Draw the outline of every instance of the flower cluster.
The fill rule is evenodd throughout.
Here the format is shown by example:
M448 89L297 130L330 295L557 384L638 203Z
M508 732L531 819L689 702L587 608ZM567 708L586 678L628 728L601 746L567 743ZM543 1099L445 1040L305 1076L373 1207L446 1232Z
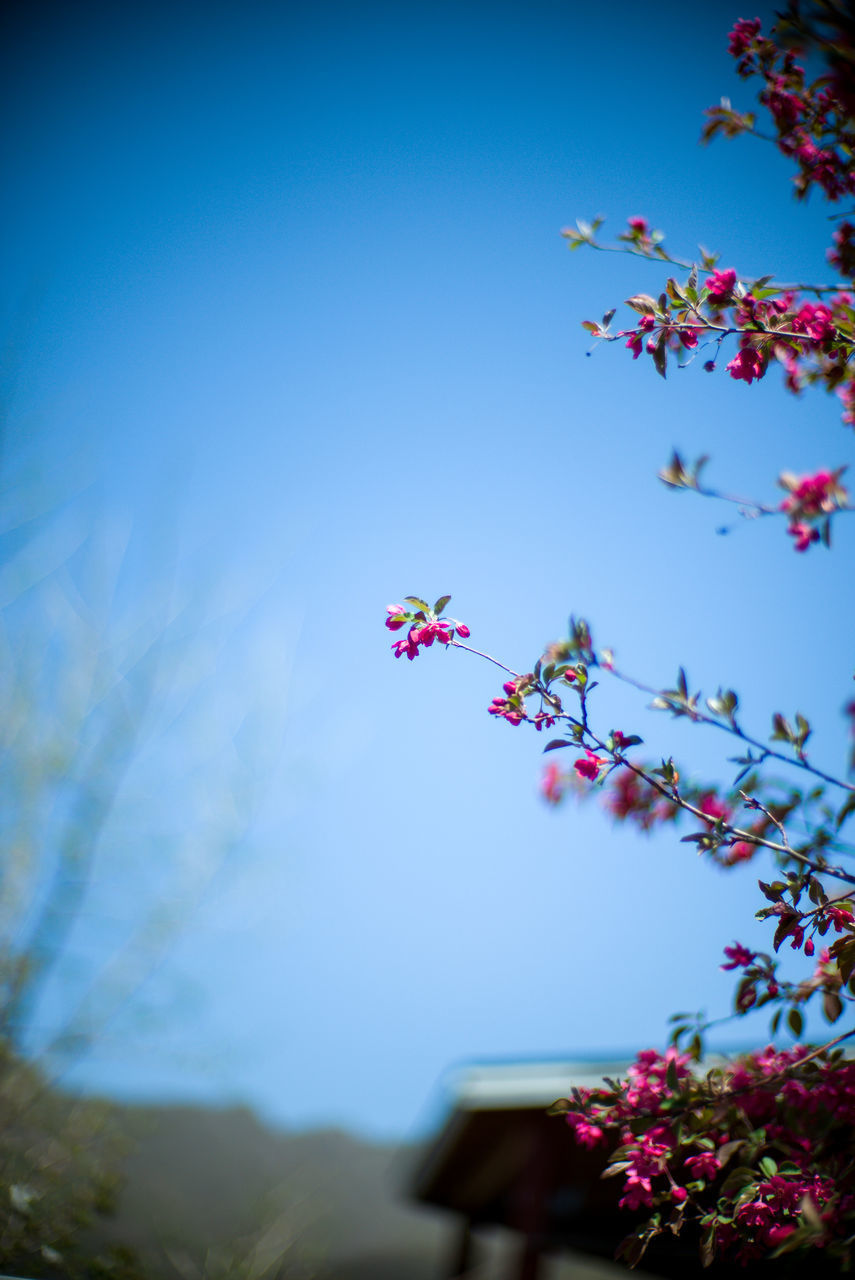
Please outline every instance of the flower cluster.
M450 600L450 596L441 597L432 608L418 597L410 596L404 599L415 608L407 610L404 605L394 604L387 607L386 627L393 632L409 625L406 636L394 643L392 648L396 658L406 655L410 661L418 656L420 648L430 648L434 642L446 646L454 642L457 635L464 640L470 636L469 628L455 619L445 618L443 612Z
M855 304L852 293L841 289L829 296L827 302L812 302L795 290L770 288L768 281L741 283L734 268L711 270L705 284L699 284L697 268L683 284L670 277L659 299L640 292L627 299L627 305L641 315L636 327L615 333L586 321L584 326L601 338L624 339L635 360L647 352L661 376L665 376L669 356L699 350L701 342L714 344L714 354L703 363L707 372L715 371L717 351L728 337L737 339L737 351L725 366L730 378L750 384L763 378L772 362L781 365L788 389L795 393L817 381L836 394L843 404L843 420L848 424L855 421L855 371L851 357L855 348Z
M730 35L729 51L737 60L737 73L744 78L759 76L763 82L758 101L769 111L777 133L777 145L783 154L797 162L798 171L794 180L797 196L804 198L813 186L819 187L830 201L855 193L855 178L851 163L855 134L852 125L851 90L846 90L844 78L831 77L809 84L792 48L783 49L762 34L760 20L738 21ZM727 103L708 111L708 121L703 135L706 140L721 131L728 135L754 130L754 116L739 116ZM792 31L796 39L808 33Z
M787 1051L768 1048L699 1077L690 1070L690 1057L671 1048L664 1055L651 1050L640 1054L624 1082L609 1081L600 1089L575 1091L573 1099L556 1102L553 1111L564 1115L577 1141L589 1148L607 1143L610 1132L618 1136L605 1174L622 1177L621 1207L651 1210L650 1217L623 1242L623 1256L634 1266L653 1237L688 1220L701 1230L703 1260L710 1263L717 1254L745 1263L764 1254L818 1245L842 1261L848 1254L848 1231L855 1205L855 1169L850 1158L855 1138L855 1063L839 1059L839 1054L807 1051L797 1046ZM727 949L743 964L751 955L738 945Z
M828 517L833 511L845 509L848 504L848 493L839 481L845 467L832 471L824 470L808 476L796 477L789 473L782 473L778 482L787 492L787 496L779 506L788 516L788 533L795 538L796 551L805 551L812 542L819 541L823 530L827 542L828 536Z

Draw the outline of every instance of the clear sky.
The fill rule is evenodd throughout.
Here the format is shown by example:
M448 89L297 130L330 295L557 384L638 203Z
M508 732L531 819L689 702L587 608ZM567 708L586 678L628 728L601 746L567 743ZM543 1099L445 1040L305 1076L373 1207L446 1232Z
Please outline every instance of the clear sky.
M651 263L567 249L559 230L578 216L608 215L604 234L643 214L686 256L701 242L741 272L824 279L828 210L790 199L788 164L757 140L697 146L703 109L725 95L752 105L725 49L738 10L721 3L577 6L569 3L187 3L19 5L3 41L6 484L45 514L26 533L6 533L2 603L56 588L63 612L12 611L34 651L86 613L91 634L131 652L144 634L168 638L154 708L103 835L94 882L40 1020L50 1026L141 920L158 963L112 971L116 991L134 989L69 1078L118 1095L245 1100L287 1125L339 1123L385 1137L417 1130L444 1069L465 1059L624 1054L663 1040L674 1008L726 1011L732 984L717 970L725 943L768 939L754 921L756 868L725 876L697 860L690 846L613 828L595 805L548 810L537 796L541 742L485 714L501 683L491 668L462 653L430 652L411 665L391 658L384 607L406 594L448 594L476 643L523 671L579 612L630 672L666 684L683 661L696 685L737 687L749 722L762 735L772 710L804 710L816 724L816 758L840 768L851 668L853 531L841 520L835 549L795 556L779 522L749 523L655 482L671 448L712 455L710 480L770 500L777 474L845 463L853 450L832 400L787 398L773 375L751 388L693 365L662 380L615 344L592 354L580 325L638 290L658 292L667 272ZM728 779L727 742L659 719L627 693L603 688L603 719L678 755L701 776ZM760 1022L727 1033L741 1041L766 1034Z

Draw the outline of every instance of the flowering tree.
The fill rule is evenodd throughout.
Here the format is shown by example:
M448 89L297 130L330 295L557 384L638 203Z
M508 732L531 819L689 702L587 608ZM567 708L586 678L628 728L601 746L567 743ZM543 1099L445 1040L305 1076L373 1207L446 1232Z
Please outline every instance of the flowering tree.
M644 831L664 825L685 829L682 838L725 869L762 856L773 868L759 884L763 902L756 915L770 927L769 952L755 952L738 941L724 947L724 968L735 976L734 1017L767 1009L773 1034L787 1030L795 1046L764 1050L700 1073L707 1022L700 1016L675 1014L671 1047L640 1053L626 1081L612 1081L554 1104L581 1145L610 1150L607 1174L622 1179L621 1205L642 1218L620 1247L626 1261L635 1266L651 1240L664 1233L695 1232L705 1264L719 1256L742 1261L817 1249L846 1266L855 1240L855 1065L840 1047L855 1031L844 1030L819 1047L800 1044L806 1009L817 1004L828 1023L838 1025L855 1000L855 866L845 828L855 812L855 751L838 778L815 766L806 750L812 727L803 715L773 714L769 738L744 728L735 691L725 688L706 698L692 689L682 667L672 688L658 690L617 667L612 651L596 647L587 621L571 619L570 632L521 673L468 644L469 628L446 613L450 596L433 603L412 595L387 609L395 656L412 660L435 643L469 651L502 668L507 678L488 713L513 725L555 732L543 749L553 753L543 775L542 794L549 804L596 789L611 815ZM644 217L633 217L614 245L599 241L600 219L564 231L569 246L624 253L662 262L688 275L668 277L658 297L639 292L626 301L635 318L629 328L613 329L615 310L584 326L597 341L621 342L637 360L647 356L663 378L669 363L703 357L703 368L751 385L778 365L791 394L817 383L840 399L844 425L855 428L855 224L837 215L827 259L836 277L832 283L790 284L769 275L748 281L704 251L697 263L673 256ZM737 22L728 44L742 79L755 79L773 132L761 133L753 113L738 113L727 100L708 111L702 139L750 133L773 142L796 165L795 192L800 200L813 191L834 205L855 195L855 19L839 0L816 0L807 11L794 4L768 37L757 20ZM639 735L599 724L593 695L600 674L652 695L653 707L736 739L738 771L729 786L689 781L674 759L645 760ZM783 500L771 505L711 489L700 479L705 458L689 464L676 452L659 475L665 484L736 503L751 515L782 519L798 554L831 542L832 523L850 507L841 464L804 477L782 472ZM779 972L778 951L785 945L808 960L803 979L791 982ZM806 54L823 59L823 74L811 80L797 58ZM855 735L855 698L844 707ZM769 765L789 773L785 783L769 775Z

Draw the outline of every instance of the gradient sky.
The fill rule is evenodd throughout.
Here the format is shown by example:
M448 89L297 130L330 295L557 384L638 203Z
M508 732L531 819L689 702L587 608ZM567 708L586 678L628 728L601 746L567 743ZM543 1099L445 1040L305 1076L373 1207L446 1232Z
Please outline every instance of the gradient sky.
M826 208L792 201L787 162L756 140L697 146L703 110L725 94L751 105L725 48L738 9L717 4L421 3L59 5L22 4L6 33L3 250L7 482L43 513L1 584L8 600L25 581L81 598L111 644L163 630L170 652L156 707L101 846L96 881L40 1020L45 1028L72 1006L130 929L146 920L157 964L115 982L133 990L68 1079L121 1096L245 1100L287 1125L340 1123L376 1136L417 1130L445 1068L466 1059L625 1054L663 1039L674 1008L727 1011L731 982L717 970L725 943L768 941L754 921L756 868L724 876L667 836L643 840L610 825L595 803L549 811L539 800L540 742L486 715L499 673L463 653L429 652L411 665L391 658L384 606L406 594L447 594L478 644L522 670L581 612L627 670L654 684L670 682L680 661L708 693L723 682L740 690L747 723L762 735L772 710L805 711L816 725L816 760L840 768L851 667L853 530L840 520L834 551L795 556L779 522L752 523L655 482L671 448L712 455L710 481L773 501L777 472L843 464L853 451L832 400L787 397L774 374L751 388L693 365L662 380L617 345L593 352L579 324L639 290L658 292L667 272L651 263L568 249L558 231L579 216L607 215L605 235L642 213L686 256L701 242L743 273L825 279ZM659 719L625 691L602 687L602 723L642 732L652 752L673 752L704 777L728 778L726 739ZM765 1037L760 1022L727 1030L732 1041Z

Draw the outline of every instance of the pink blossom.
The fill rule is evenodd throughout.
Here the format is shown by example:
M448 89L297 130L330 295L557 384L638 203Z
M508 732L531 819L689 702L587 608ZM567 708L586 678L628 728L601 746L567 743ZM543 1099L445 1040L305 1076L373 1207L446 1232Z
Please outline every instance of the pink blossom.
M648 237L649 233L649 228L647 220L642 217L632 217L628 219L628 225L632 233L637 236L644 238Z
M773 1217L772 1209L763 1201L755 1200L743 1205L737 1212L736 1217L740 1225L754 1229L763 1228L771 1225Z
M515 704L508 700L495 698L487 709L489 714L505 719L511 724L517 726L527 718L523 707Z
M714 303L725 303L732 297L736 284L737 278L735 270L729 269L722 271L713 271L707 283L707 299Z
M764 1232L764 1241L767 1246L771 1248L775 1248L781 1244L792 1235L796 1228L794 1224L779 1223L771 1226Z
M765 371L765 362L763 357L757 349L748 344L741 347L737 355L725 366L735 380L743 380L749 385L756 379L761 379Z
M817 342L822 342L834 337L836 332L832 313L828 307L822 304L805 303L791 320L792 331L799 333L804 333L813 340Z
M447 645L451 639L451 634L446 625L437 621L423 624L416 632L415 639L417 644L430 648L435 640L440 644Z
M652 1188L650 1179L646 1177L640 1177L630 1174L627 1178L625 1185L625 1192L619 1202L619 1207L636 1210L642 1207L652 1206L653 1202Z
M759 34L762 26L761 20L758 18L753 20L747 20L741 19L737 21L730 34L728 46L728 51L734 58L742 57Z
M729 962L720 966L721 970L732 970L738 967L744 968L750 966L756 960L756 953L749 950L740 943L735 942L733 946L724 948L724 954L729 958Z
M819 541L819 531L803 522L796 522L788 527L787 533L796 539L794 549L798 552L802 552L806 551L812 542Z
M645 315L641 317L637 331L631 333L626 344L627 348L632 350L634 359L638 358L642 351L643 339L643 335L651 331L655 326L654 317Z
M704 1151L699 1154L687 1158L685 1164L692 1178L712 1179L721 1169L721 1164L715 1153L708 1151Z
M393 631L397 630L406 624L407 617L396 617L396 615L402 615L407 612L402 605L391 605L387 607L387 612L388 616L385 623L386 627Z
M825 908L824 915L833 925L836 932L841 932L845 929L851 929L853 925L853 914L851 908L829 906Z
M396 658L399 658L405 654L409 660L413 660L418 654L419 647L417 639L415 638L416 628L412 626L406 637L394 643L392 648Z
M845 499L846 493L838 484L839 471L835 474L824 469L812 475L804 476L791 488L788 497L781 502L781 509L785 511L797 510L801 515L814 516L833 511L838 505L838 494L842 493ZM783 476L780 482L788 487L794 483Z
M714 822L719 819L726 822L730 819L732 811L728 805L712 792L701 795L697 806L710 822Z
M574 763L574 768L580 777L593 781L597 779L602 768L606 765L607 761L603 758L599 757L587 748L585 758L579 758Z
M592 1123L579 1113L571 1111L567 1113L565 1118L568 1125L573 1129L576 1140L584 1147L592 1149L606 1140L603 1129L597 1125Z
M729 866L741 861L747 861L754 857L758 850L758 846L750 842L741 840L735 842L730 846L725 860Z
M556 805L562 800L564 788L564 776L560 768L556 763L552 762L545 767L541 781L540 789L544 799L551 804Z
M469 627L459 622L456 626L456 634L465 639L469 638L471 633Z

